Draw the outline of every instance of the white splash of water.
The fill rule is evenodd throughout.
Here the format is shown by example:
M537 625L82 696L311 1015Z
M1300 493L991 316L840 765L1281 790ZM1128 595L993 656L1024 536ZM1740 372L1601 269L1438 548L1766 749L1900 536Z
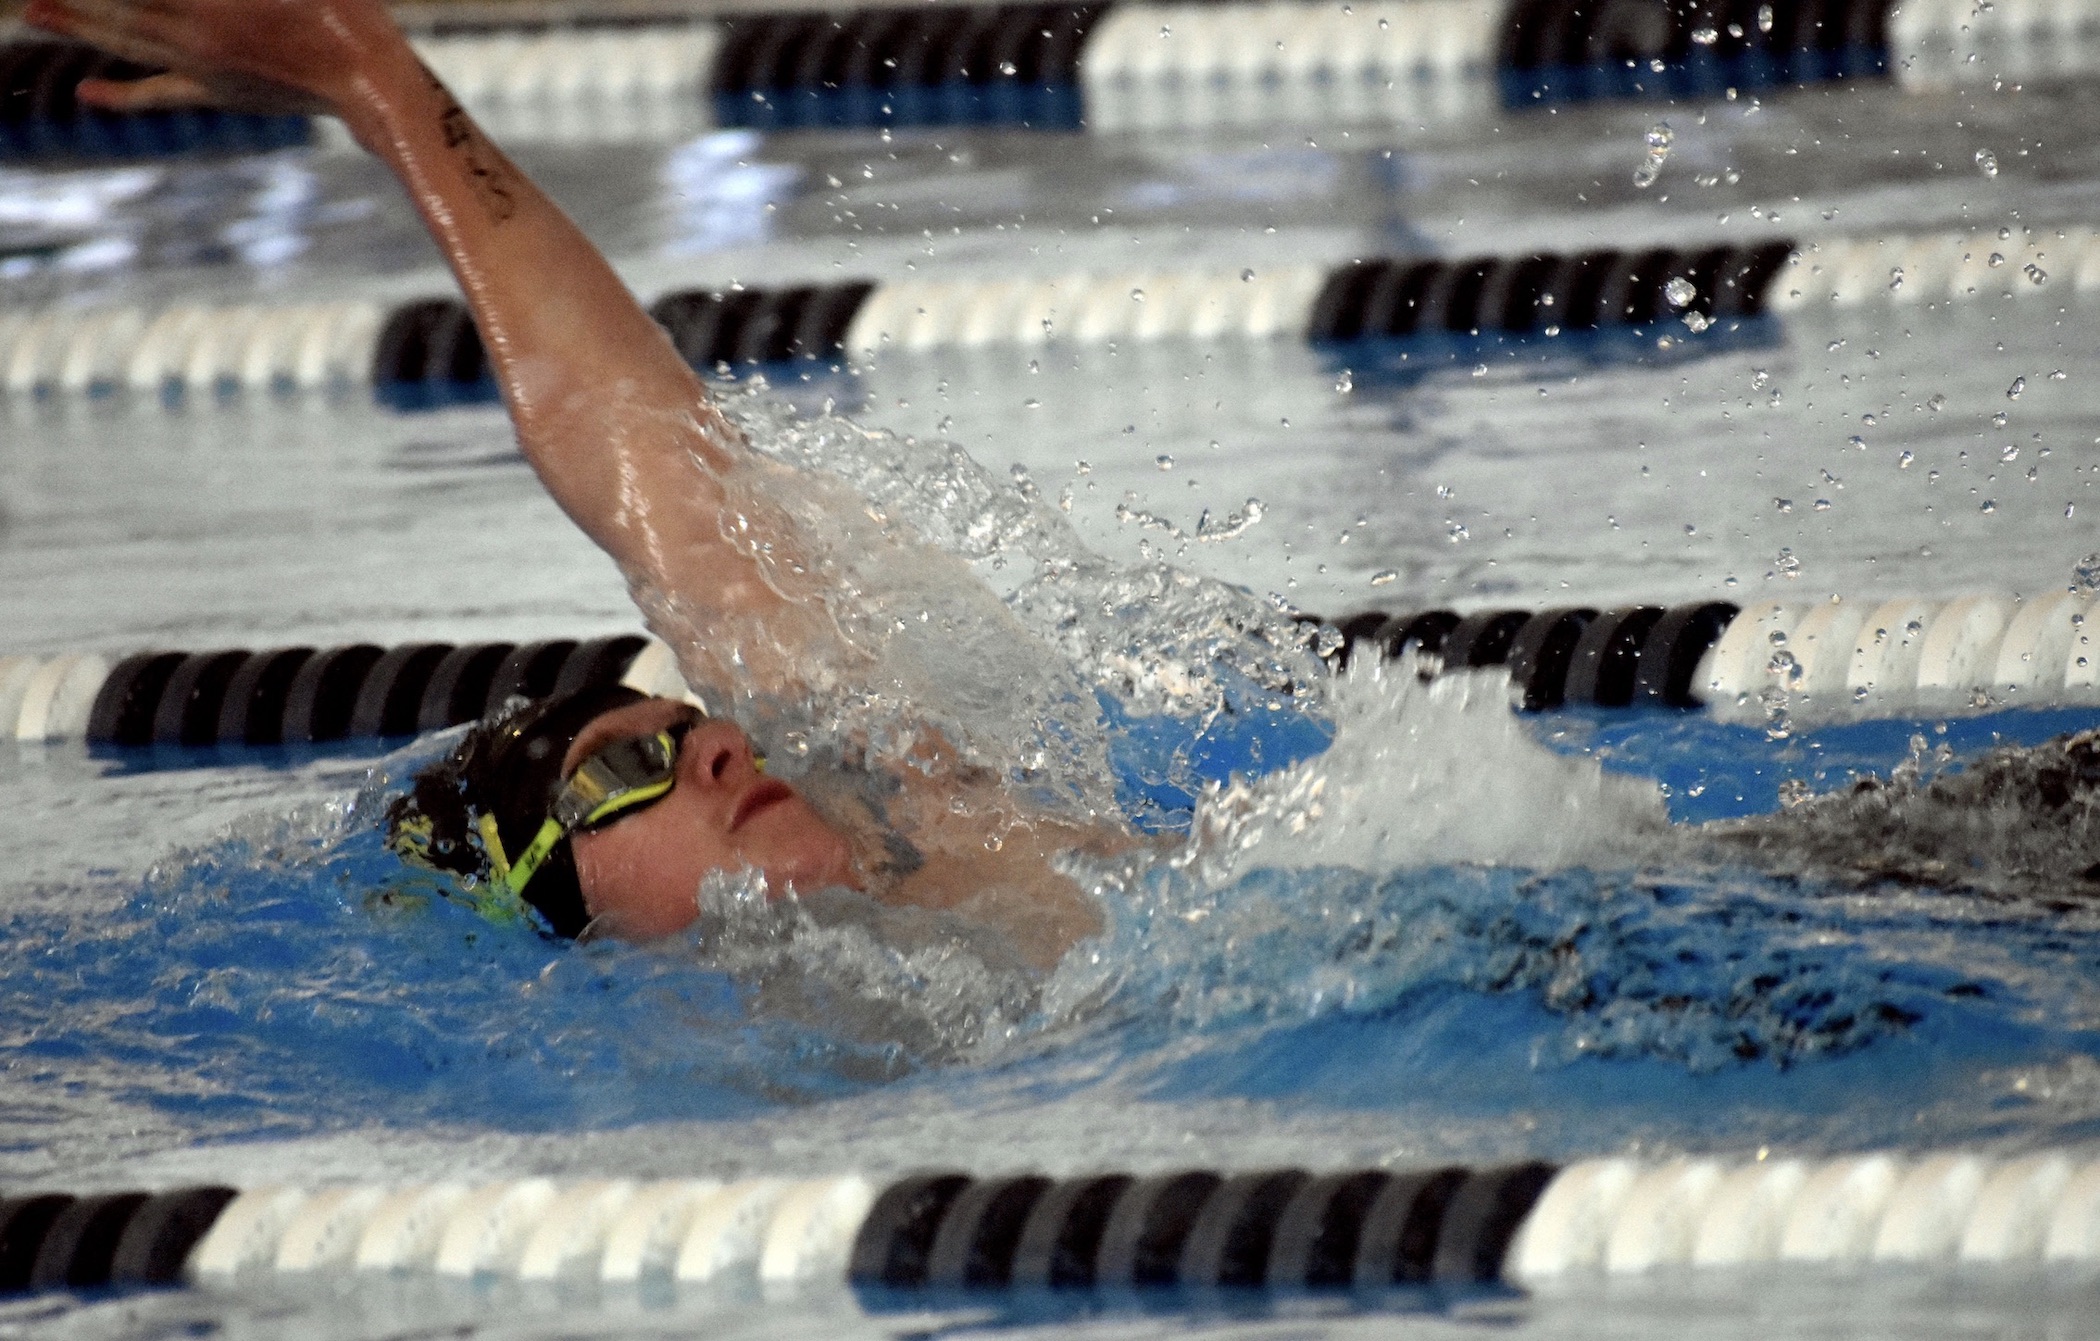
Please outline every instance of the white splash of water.
M1650 780L1608 773L1591 760L1554 754L1537 743L1510 705L1506 673L1494 670L1422 680L1412 659L1387 663L1369 658L1353 665L1328 699L1338 734L1326 753L1266 777L1239 781L1203 797L1191 841L1174 863L1216 886L1250 867L1343 866L1376 873L1424 863L1500 863L1536 868L1625 863L1648 851L1669 826L1660 791Z

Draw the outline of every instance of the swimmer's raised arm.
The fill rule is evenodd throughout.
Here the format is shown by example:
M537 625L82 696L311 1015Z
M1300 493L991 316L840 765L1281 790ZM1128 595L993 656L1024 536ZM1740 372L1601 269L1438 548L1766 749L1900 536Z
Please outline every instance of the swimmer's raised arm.
M763 469L654 321L574 223L491 142L415 55L379 0L30 0L28 21L172 73L130 83L86 81L81 98L112 109L198 104L332 113L401 180L452 267L475 316L526 456L562 508L634 578L713 607L743 629L764 628L763 646L742 649L746 665L765 675L768 652L785 662L825 639L829 621L815 592L795 590L802 567L792 524L726 483L740 471Z

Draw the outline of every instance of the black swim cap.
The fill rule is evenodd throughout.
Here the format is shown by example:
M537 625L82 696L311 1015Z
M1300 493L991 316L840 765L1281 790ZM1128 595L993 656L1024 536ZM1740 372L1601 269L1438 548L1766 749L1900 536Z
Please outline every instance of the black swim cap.
M410 791L394 800L388 808L388 845L406 859L468 878L490 880L494 868L478 828L483 815L492 816L504 851L512 859L525 850L547 817L562 787L561 765L571 745L589 723L606 712L645 700L647 695L617 684L589 687L561 697L534 701L517 699L475 725L450 755L419 773ZM569 840L563 837L521 892L556 937L575 938L589 922Z

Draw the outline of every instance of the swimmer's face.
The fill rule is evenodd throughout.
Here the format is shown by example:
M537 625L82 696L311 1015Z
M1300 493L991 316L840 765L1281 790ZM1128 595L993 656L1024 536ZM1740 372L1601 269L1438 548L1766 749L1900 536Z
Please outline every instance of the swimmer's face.
M706 718L695 723L680 742L673 788L662 799L598 829L575 833L570 840L587 911L619 935L642 938L666 935L685 927L697 916L697 890L707 874L748 868L762 871L772 891L855 884L848 845L791 787L758 771L748 739L733 723ZM651 699L605 713L584 728L563 758L564 777L596 750L617 739L651 733L692 718L693 709L673 699Z

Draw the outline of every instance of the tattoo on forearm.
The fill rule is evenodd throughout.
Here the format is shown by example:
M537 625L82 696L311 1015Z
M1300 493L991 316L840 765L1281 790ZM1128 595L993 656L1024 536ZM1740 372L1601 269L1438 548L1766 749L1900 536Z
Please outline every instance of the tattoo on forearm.
M445 92L445 103L440 115L440 127L447 147L459 157L472 188L493 223L500 224L512 217L517 208L514 174L474 125L461 106ZM433 87L444 93L442 83L425 68Z

